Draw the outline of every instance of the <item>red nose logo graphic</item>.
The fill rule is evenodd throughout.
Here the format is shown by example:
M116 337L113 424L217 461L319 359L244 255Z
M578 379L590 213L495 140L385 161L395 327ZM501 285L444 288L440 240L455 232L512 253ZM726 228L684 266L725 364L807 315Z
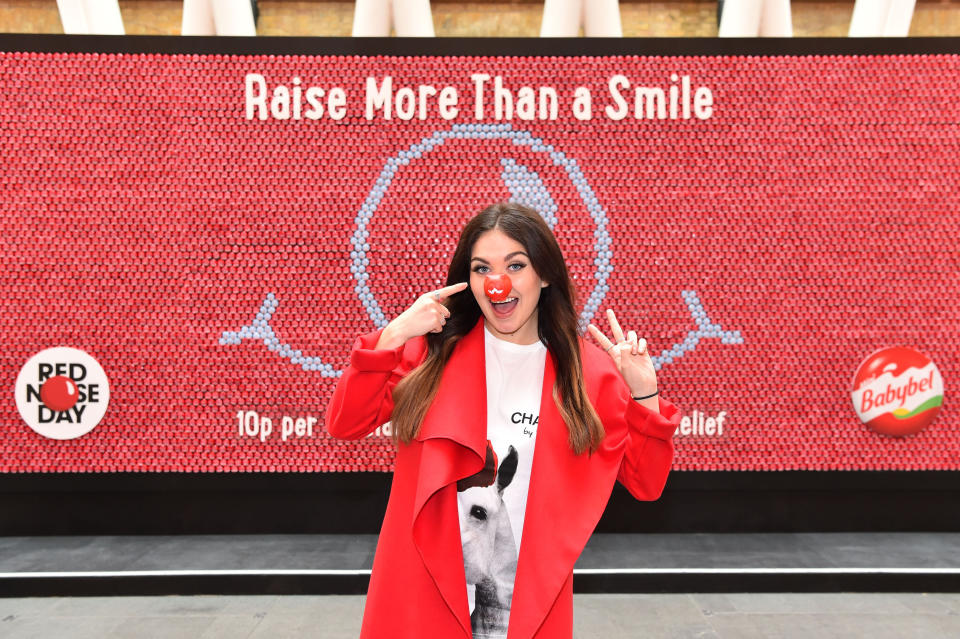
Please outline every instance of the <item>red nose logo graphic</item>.
M60 412L66 411L76 405L79 396L77 386L71 378L62 375L58 375L47 379L41 386L40 391L41 400L49 409Z
M509 276L505 274L499 275L489 275L485 277L484 284L484 291L488 298L493 302L502 302L506 300L512 288L512 284Z

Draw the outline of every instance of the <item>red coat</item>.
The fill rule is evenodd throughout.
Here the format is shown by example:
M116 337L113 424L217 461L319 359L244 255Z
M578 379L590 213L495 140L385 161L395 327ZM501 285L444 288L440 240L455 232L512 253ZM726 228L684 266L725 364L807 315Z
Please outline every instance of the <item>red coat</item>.
M654 500L660 497L673 457L672 436L680 420L679 409L660 398L658 415L630 399L629 391L609 356L596 346L580 340L586 390L607 432L594 455L575 455L568 445L567 429L552 398L555 372L551 354L547 353L539 421L509 623L508 639L554 639L572 636L572 569L606 506L616 479L639 500ZM458 516L456 482L479 471L484 465L487 442L484 333L482 320L458 343L441 377L440 387L415 440L398 448L392 487L373 565L360 638L420 639L425 636L456 639L472 636ZM327 428L332 435L350 440L363 437L391 418L392 388L426 357L426 339L419 337L394 350L374 350L380 331L358 338L326 413Z

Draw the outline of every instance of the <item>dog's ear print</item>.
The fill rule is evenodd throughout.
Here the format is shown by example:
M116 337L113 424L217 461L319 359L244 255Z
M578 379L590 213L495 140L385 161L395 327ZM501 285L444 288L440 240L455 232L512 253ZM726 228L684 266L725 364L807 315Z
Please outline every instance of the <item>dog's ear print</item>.
M487 443L485 463L483 468L473 475L462 479L457 482L457 491L462 492L473 487L486 487L492 485L495 478L498 461L496 454L493 450L489 439Z
M497 488L500 493L512 482L518 466L518 453L514 447L510 445L508 454L503 461L497 472Z

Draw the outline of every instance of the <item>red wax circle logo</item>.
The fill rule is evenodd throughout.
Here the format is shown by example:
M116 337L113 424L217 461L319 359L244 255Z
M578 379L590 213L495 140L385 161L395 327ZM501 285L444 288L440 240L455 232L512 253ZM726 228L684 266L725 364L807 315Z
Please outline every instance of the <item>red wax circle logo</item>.
M40 398L44 405L54 411L60 412L66 411L75 406L78 400L78 391L76 383L69 377L63 375L59 375L54 377L50 377L42 383L40 390Z
M863 423L879 433L895 436L903 436L917 433L929 425L936 417L943 402L943 378L931 359L919 351L906 347L892 347L876 351L863 361L854 376L851 395L855 410Z

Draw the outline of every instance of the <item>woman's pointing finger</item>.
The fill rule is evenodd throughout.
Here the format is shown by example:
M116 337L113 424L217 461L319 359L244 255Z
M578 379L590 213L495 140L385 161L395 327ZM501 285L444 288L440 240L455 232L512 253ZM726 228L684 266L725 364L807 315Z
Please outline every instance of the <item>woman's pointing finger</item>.
M444 287L432 292L432 295L436 301L441 302L449 297L466 289L469 284L466 282L462 282Z

